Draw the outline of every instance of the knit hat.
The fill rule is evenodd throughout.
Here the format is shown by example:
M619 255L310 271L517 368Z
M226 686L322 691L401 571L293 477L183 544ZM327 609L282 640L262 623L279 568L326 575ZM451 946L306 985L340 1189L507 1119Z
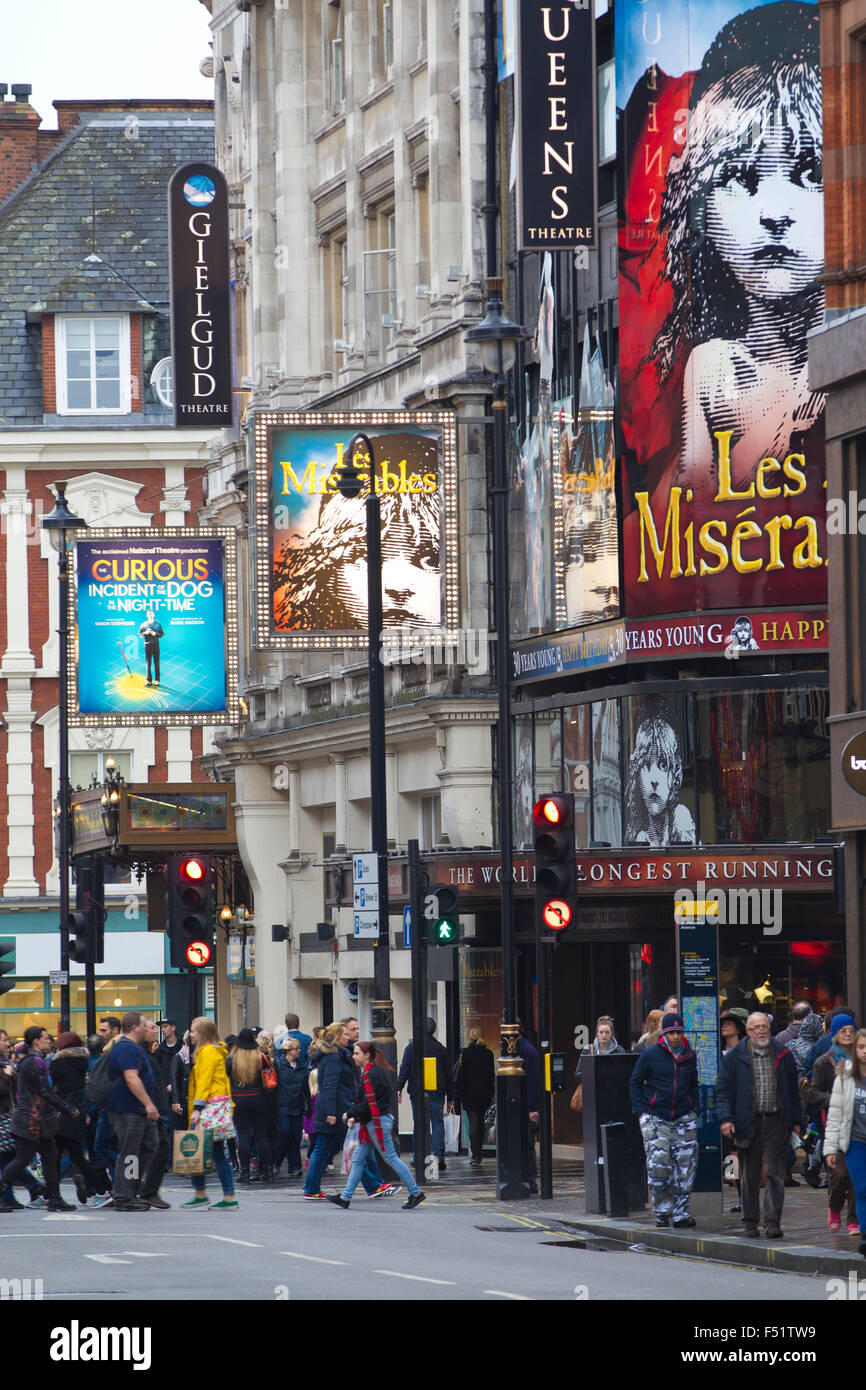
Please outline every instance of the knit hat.
M684 1031L685 1027L682 1016L675 1012L669 1012L663 1016L661 1032L663 1034L669 1031Z
M750 1015L748 1009L741 1007L735 1007L729 1009L727 1012L743 1020L744 1024Z
M835 1038L836 1034L843 1028L847 1026L855 1028L857 1026L854 1018L848 1014L838 1014L832 1021L830 1029L830 1034L831 1038Z
M244 1027L238 1035L237 1040L237 1047L244 1050L257 1050L257 1044L256 1037L252 1029Z
M799 1039L804 1042L809 1041L814 1041L821 1036L823 1029L823 1020L821 1015L814 1013L806 1016L802 1023L799 1032Z

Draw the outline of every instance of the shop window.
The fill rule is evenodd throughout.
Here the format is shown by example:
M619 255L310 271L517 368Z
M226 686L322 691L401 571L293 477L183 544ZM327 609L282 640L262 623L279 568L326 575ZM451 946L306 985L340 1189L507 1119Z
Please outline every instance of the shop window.
M518 849L531 848L534 843L533 811L535 778L534 767L534 741L532 716L520 716L514 722L513 779L513 846Z
M830 823L829 738L827 723L827 690L812 685L779 689L699 693L696 697L700 750L697 790L703 843L811 842L827 834Z
M694 758L687 701L680 696L646 697L625 700L628 722L628 761L625 780L624 841L626 845L657 847L698 843L694 812Z
M723 1008L746 1008L750 1011L759 1009L770 1013L779 1029L785 1027L790 1020L793 1003L807 999L815 1012L821 1014L845 1002L843 991L844 972L841 943L824 941L798 941L789 943L763 943L740 946L729 952L721 951L719 959L720 1003Z
M563 775L563 790L574 793L575 803L575 831L577 848L588 849L591 837L590 792L591 787L590 770L590 724L591 706L586 703L565 708L563 712L562 731Z
M622 845L622 809L621 718L620 703L616 700L604 700L592 704L592 841L618 847Z
M161 980L153 978L109 979L97 978L95 982L96 1012L98 1018L110 1013L118 1016L129 1010L141 1010L150 1012L161 1007ZM70 1004L73 1009L85 1007L85 984L83 980L72 980L70 984ZM60 1009L60 986L51 986L51 1009Z

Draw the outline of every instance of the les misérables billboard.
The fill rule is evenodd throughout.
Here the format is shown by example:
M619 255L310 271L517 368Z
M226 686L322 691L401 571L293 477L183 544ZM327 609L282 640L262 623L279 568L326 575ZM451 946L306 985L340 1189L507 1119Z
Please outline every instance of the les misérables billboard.
M86 539L75 539L75 584L70 586L70 623L75 639L70 645L70 722L78 725L114 723L128 725L212 723L223 717L237 718L237 605L235 539L230 527L198 532L195 528L133 529L88 530Z
M380 501L384 632L409 634L423 641L456 630L458 622L455 424L451 416L432 412L359 412L350 414L300 413L266 413L256 416L256 486L258 535L270 542L259 549L256 572L258 639L263 645L294 649L357 647L367 638L366 498L344 499L337 489L338 476L353 435L363 430L373 446L373 484Z
M807 333L821 322L823 257L822 109L818 6L780 0L750 6L739 0L660 0L650 8L634 0L616 0L616 78L625 179L620 208L619 279L621 416L625 450L623 482L625 597L629 615L827 603L823 400L808 385Z

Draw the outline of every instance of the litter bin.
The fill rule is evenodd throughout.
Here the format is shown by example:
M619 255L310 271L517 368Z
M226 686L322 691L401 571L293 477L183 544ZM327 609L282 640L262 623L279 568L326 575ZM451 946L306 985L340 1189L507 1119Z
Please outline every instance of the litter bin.
M609 1057L593 1055L583 1056L581 1070L583 1093L584 1148L584 1170L587 1212L624 1216L630 1211L644 1210L646 1206L646 1179L643 1144L637 1119L633 1114L628 1089L637 1054L618 1054Z

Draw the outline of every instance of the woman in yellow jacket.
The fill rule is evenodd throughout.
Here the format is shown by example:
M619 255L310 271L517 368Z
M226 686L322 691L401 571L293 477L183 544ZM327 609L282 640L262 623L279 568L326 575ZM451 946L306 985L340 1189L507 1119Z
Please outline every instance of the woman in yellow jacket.
M181 1205L187 1208L209 1206L211 1210L237 1209L239 1204L235 1198L232 1171L226 1152L226 1141L236 1137L232 1118L233 1104L225 1064L227 1049L220 1039L214 1021L200 1016L193 1021L190 1028L191 1042L195 1050L189 1078L188 1103L190 1128L202 1127L213 1130L214 1165L222 1187L222 1200L209 1205L206 1193L206 1179L204 1174L192 1176L194 1197Z

